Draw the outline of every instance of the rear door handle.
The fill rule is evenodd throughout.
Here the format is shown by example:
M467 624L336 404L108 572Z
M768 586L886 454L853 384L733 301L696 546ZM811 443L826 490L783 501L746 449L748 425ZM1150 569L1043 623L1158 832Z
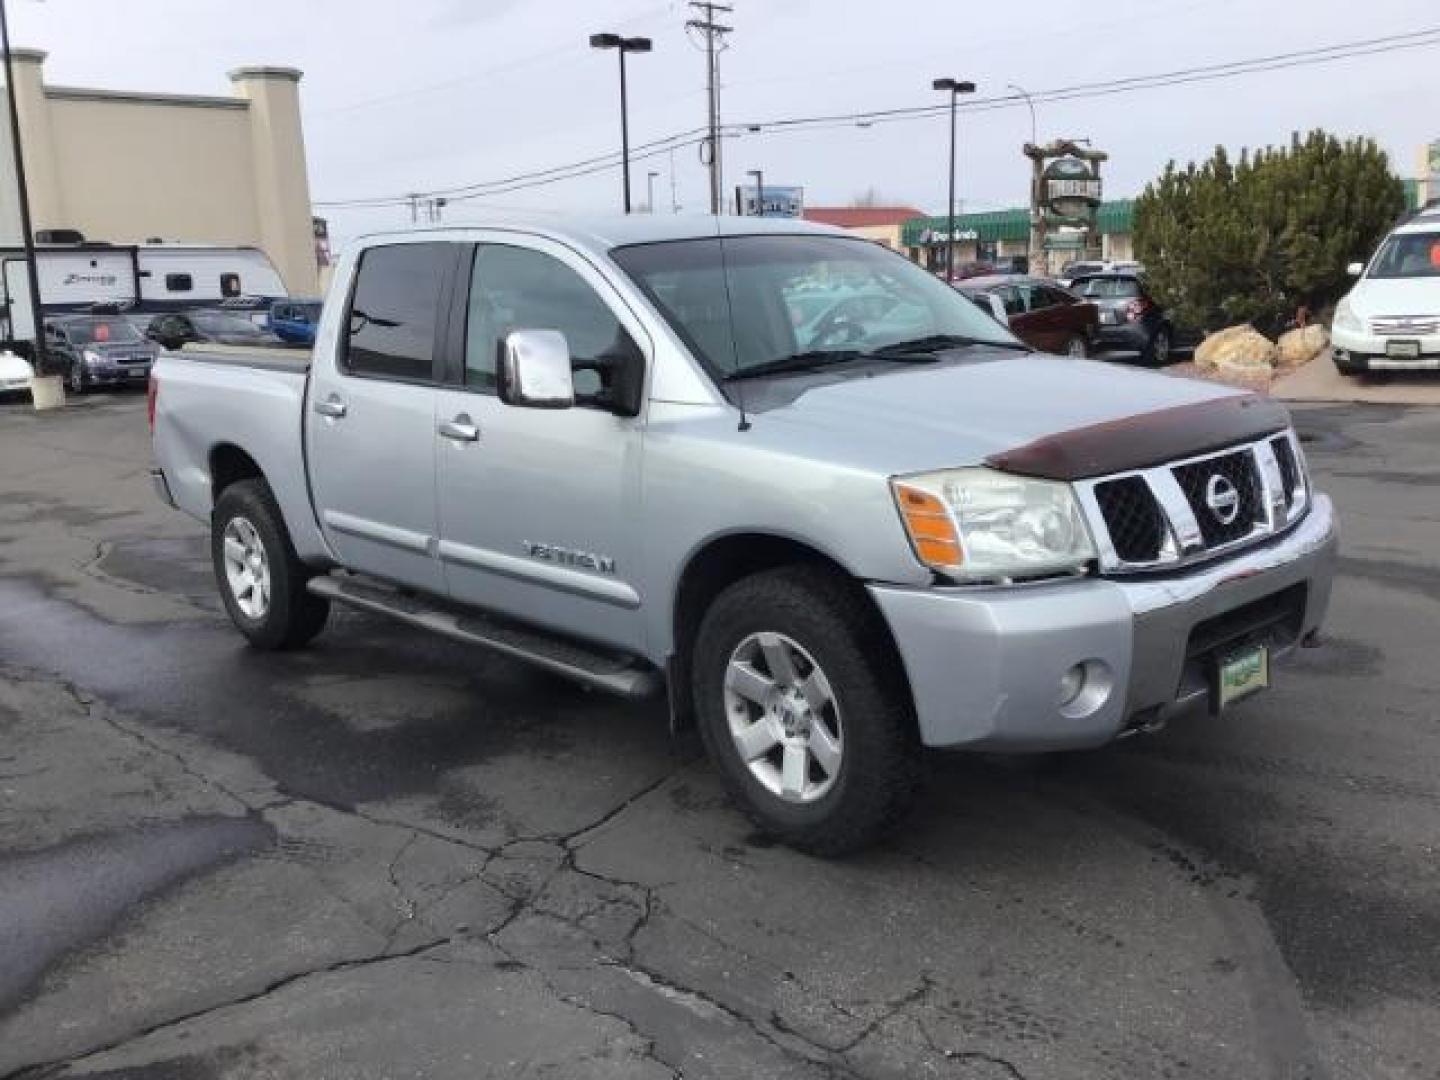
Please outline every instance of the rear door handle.
M314 402L313 409L317 414L331 418L343 418L347 412L347 406L338 396L331 394L327 398Z
M439 423L437 429L439 435L448 439L465 442L473 442L479 439L479 429L467 414L463 413L453 419Z

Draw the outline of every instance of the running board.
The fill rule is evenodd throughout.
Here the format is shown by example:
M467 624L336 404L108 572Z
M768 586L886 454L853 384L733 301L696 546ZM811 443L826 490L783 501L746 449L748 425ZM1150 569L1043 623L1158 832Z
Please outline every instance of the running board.
M538 630L455 607L356 578L319 575L308 582L307 590L316 596L395 619L419 628L521 660L573 681L620 696L638 698L657 693L662 681L658 672L627 656L610 653Z

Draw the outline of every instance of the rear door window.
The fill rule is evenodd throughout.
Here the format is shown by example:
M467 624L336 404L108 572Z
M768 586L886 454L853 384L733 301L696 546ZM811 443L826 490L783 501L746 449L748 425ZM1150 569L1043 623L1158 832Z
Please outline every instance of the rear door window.
M437 316L442 285L452 253L450 244L438 242L373 247L365 251L360 259L350 305L342 368L350 374L406 381L429 381L433 378Z

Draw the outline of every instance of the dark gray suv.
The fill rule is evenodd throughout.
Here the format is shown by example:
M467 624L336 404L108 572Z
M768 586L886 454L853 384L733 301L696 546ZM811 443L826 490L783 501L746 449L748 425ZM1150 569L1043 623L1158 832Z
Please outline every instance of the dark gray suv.
M119 314L88 313L50 317L45 324L47 347L54 369L66 374L68 388L75 393L82 393L95 386L125 384L144 385L159 350L156 344L146 339L131 322Z

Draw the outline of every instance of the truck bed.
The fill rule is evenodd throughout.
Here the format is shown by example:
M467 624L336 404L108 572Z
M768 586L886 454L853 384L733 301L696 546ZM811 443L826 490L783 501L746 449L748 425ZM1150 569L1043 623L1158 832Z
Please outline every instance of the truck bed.
M184 346L177 354L185 359L208 364L257 368L267 370L290 371L307 374L311 363L311 353L310 349L290 348L260 348L214 344Z

